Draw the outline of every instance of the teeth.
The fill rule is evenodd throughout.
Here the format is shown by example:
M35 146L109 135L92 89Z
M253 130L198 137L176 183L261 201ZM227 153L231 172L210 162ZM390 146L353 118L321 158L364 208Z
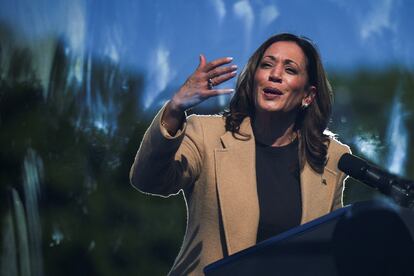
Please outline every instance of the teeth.
M276 89L268 88L266 88L262 90L266 93L267 93L279 95L283 94L282 93Z

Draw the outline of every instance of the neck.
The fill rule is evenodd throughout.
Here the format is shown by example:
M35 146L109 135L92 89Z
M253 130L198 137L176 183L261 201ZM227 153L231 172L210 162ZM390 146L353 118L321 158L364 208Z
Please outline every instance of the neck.
M281 112L256 112L254 120L252 122L252 126L255 138L259 142L263 144L276 147L281 146L287 145L294 141L298 134L294 130L294 126L296 118L296 112L287 112L289 113Z

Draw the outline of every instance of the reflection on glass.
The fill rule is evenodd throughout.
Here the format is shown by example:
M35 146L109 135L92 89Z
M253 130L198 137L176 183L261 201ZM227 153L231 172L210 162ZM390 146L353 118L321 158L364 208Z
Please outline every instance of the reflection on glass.
M228 55L241 67L258 43L275 32L293 31L310 37L316 41L327 64L336 96L334 117L330 127L345 142L352 145L354 152L409 178L414 178L414 143L412 139L414 120L413 38L411 29L413 17L405 11L412 10L413 3L396 1L329 1L292 3L279 1L191 1L50 1L0 1L0 184L1 271L2 275L137 275L165 275L179 249L186 221L184 206L180 199L154 200L139 195L129 186L128 171L136 150L154 112L177 88L197 65L197 57L201 52L211 58ZM346 203L371 198L372 192L351 181L346 196ZM228 98L222 97L193 112L217 112L227 104ZM308 12L317 10L318 16Z

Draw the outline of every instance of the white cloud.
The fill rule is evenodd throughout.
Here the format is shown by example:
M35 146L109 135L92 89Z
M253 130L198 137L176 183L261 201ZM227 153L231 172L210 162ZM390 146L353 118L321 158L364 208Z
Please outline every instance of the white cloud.
M119 61L119 53L117 48L115 44L113 43L108 42L107 46L105 50L107 56L114 62L118 63Z
M82 83L84 76L84 64L86 41L87 26L86 25L86 15L85 6L79 1L74 1L72 5L65 6L65 14L62 18L63 23L64 21L65 34L68 44L66 49L67 53L72 52L73 60L71 61L69 74L68 75L68 80L72 80L72 78L78 82L78 84Z
M156 60L155 58L156 63L157 75L156 79L157 89L161 90L165 89L169 80L170 74L169 74L171 70L170 68L169 61L169 56L170 54L168 50L161 48L159 48L156 52Z
M71 49L77 53L84 51L86 32L86 28L85 7L77 1L73 3L73 5L68 6L67 15L66 35L67 35L70 45Z
M242 0L234 4L233 9L234 14L241 20L243 21L245 37L244 48L245 53L249 48L254 21L255 19L253 9L250 4L248 0Z
M260 21L262 26L265 27L272 23L272 22L278 18L280 14L279 11L275 5L270 5L262 8L260 16Z
M387 132L387 140L389 148L389 153L387 163L387 168L393 173L400 175L404 175L407 158L409 135L405 122L405 112L402 105L400 100L401 88L400 86L393 101L391 116Z
M372 10L368 14L364 15L360 32L361 37L365 40L369 38L373 35L380 35L383 31L388 30L394 30L394 25L392 21L391 14L394 2L393 0L383 0L381 1L375 1L375 5L372 5Z
M243 0L234 4L233 9L234 13L242 20L244 21L245 29L246 32L250 34L251 31L253 26L254 20L254 13L252 8L250 4L247 0Z
M119 50L121 43L121 39L120 35L121 33L120 28L116 25L112 25L114 26L109 27L106 33L104 49L104 55L110 58L113 62L118 63L120 60L120 55Z
M217 13L219 19L221 22L224 18L226 14L226 9L225 4L223 0L211 0Z
M145 109L149 107L157 96L161 92L165 89L170 81L174 78L176 73L171 68L169 58L170 54L169 50L164 48L160 46L156 50L149 63L149 69L148 86L146 90L145 99L145 103L144 101Z

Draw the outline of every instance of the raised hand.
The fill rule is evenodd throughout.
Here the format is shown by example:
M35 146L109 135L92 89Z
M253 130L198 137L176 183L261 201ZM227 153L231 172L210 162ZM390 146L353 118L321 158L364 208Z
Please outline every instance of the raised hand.
M228 94L234 92L234 89L215 89L214 87L236 76L237 65L223 66L232 62L232 58L227 57L214 60L208 63L204 55L200 55L200 62L195 72L188 77L188 78L172 98L166 108L162 118L162 123L171 135L175 135L178 130L182 125L184 117L184 111L199 104L208 98L224 94Z
M176 109L184 111L199 104L208 98L224 94L232 93L235 89L214 89L214 87L236 76L237 65L223 66L232 62L232 58L220 58L207 63L204 55L200 55L200 61L199 65L193 74L189 76L189 77L172 98L171 103Z

